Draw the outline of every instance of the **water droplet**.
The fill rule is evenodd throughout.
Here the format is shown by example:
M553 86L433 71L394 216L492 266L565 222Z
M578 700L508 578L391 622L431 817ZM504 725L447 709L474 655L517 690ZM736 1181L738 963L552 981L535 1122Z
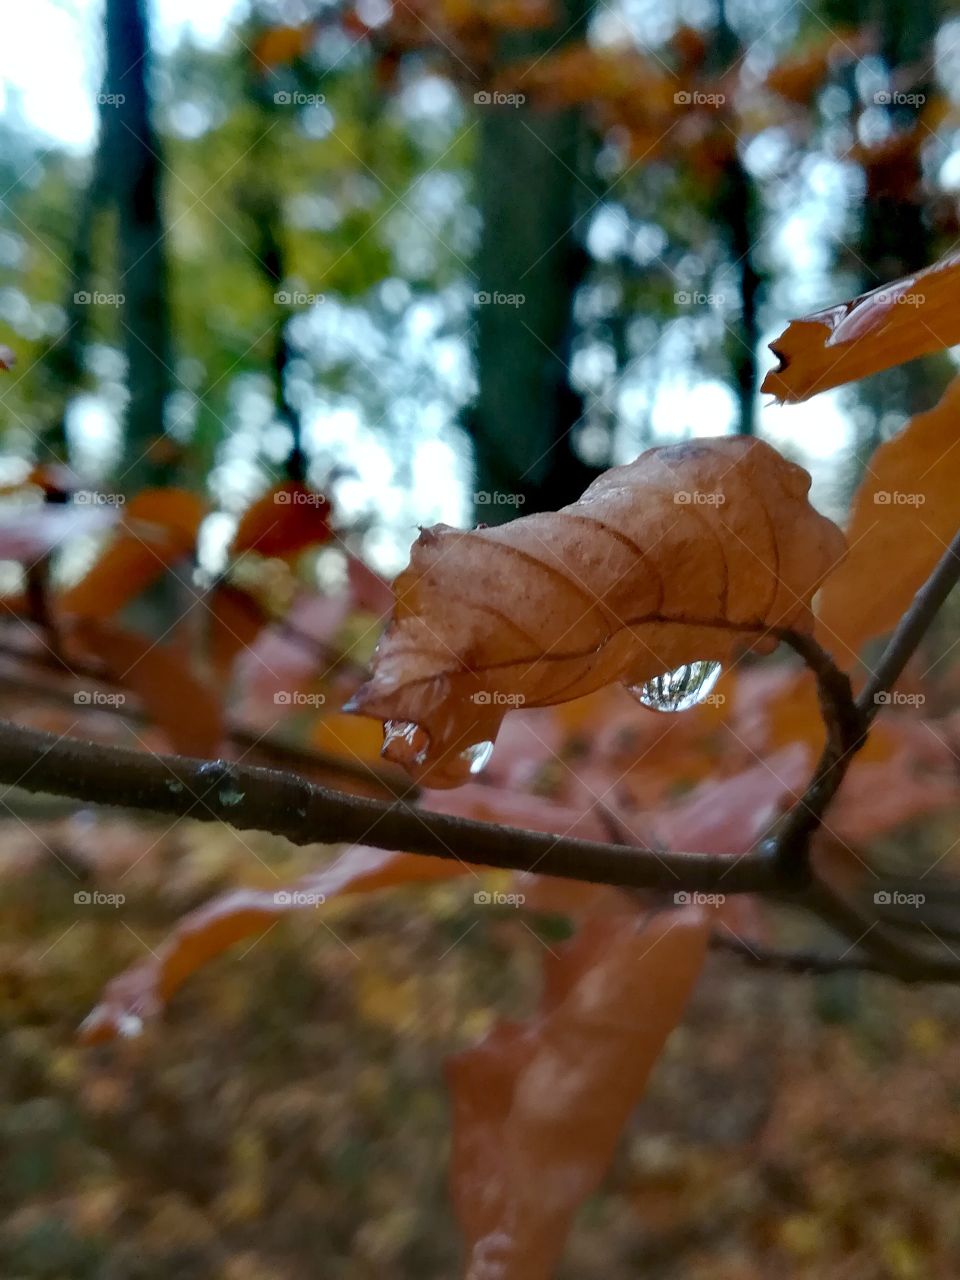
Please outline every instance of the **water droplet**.
M467 763L470 775L476 775L481 773L488 763L494 750L494 743L490 741L483 741L472 745L459 754L459 759Z
M131 1013L122 1013L117 1019L116 1024L116 1028L119 1035L124 1038L135 1038L142 1034L143 1030L143 1021L141 1017Z
M715 661L695 661L658 676L644 683L627 687L629 693L644 705L652 709L663 712L680 712L691 708L708 697L721 674L722 665Z
M430 742L429 733L414 722L387 720L384 725L384 739L381 749L381 757L402 765L422 765L426 760Z
M168 779L166 783L167 789L174 794L180 794L184 789L184 784L180 781L176 779Z
M225 787L219 791L219 800L221 805L225 807L232 807L237 805L243 801L244 797L244 793L235 788Z

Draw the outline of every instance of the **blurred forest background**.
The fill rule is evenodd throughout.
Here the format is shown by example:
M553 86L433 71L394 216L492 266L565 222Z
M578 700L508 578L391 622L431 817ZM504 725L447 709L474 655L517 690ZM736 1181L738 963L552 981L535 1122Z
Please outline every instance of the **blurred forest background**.
M383 623L385 578L403 566L418 525L490 523L571 502L597 473L657 443L738 432L763 436L813 472L815 503L838 519L872 449L940 395L956 359L934 356L787 409L760 402L769 343L788 319L912 272L951 250L960 234L960 19L934 0L376 0L270 3L33 0L4 15L0 67L0 342L17 357L1 386L0 711L24 723L144 746L214 754L228 705L233 746L341 785L375 786L379 727L337 714ZM458 1244L446 1199L444 1057L534 998L539 953L564 931L560 920L532 929L509 910L481 913L456 883L302 913L196 977L148 1035L90 1050L72 1038L107 980L153 947L179 916L222 888L289 878L316 864L319 853L204 825L151 823L10 794L2 801L4 933L0 947L0 1272L14 1280L294 1280L311 1275L437 1280L455 1275ZM579 1217L562 1276L947 1280L960 1262L960 1007L951 991L917 993L854 974L805 981L754 974L715 957L619 1155L611 1180ZM206 673L222 704L215 716L197 683L127 690L149 713L77 696L78 658L23 639L23 616L43 634L45 583L96 595L105 530L78 520L47 546L30 522L42 506L112 514L155 485L194 495L196 556L172 582L137 578L112 604L164 645L183 591L206 593ZM559 797L557 742L539 720L552 752L513 746L525 795ZM259 504L281 491L304 498L278 543ZM77 911L76 881L124 889L124 906ZM115 650L91 631L85 654L111 667ZM277 700L298 679L307 694Z

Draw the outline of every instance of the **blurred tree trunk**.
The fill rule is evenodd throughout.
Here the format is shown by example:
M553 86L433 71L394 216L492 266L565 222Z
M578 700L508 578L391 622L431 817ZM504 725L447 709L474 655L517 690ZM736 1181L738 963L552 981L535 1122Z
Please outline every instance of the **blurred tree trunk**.
M905 146L897 162L867 165L867 184L857 256L861 261L863 289L869 290L925 267L938 256L937 240L925 209L919 153L922 136L914 147ZM935 0L860 0L855 17L860 23L876 23L882 35L880 54L888 73L888 90L903 89L902 72L915 67L920 79L909 83L909 92L929 96L933 90L934 44L940 14ZM863 402L871 411L858 440L858 455L864 460L884 439L883 417L889 414L910 416L934 404L951 374L945 357L939 379L932 361L914 362L877 375L864 386ZM889 101L884 106L894 137L907 138L919 128L917 106Z
M593 147L581 110L543 111L521 107L481 104L477 184L483 231L476 265L479 302L476 309L479 394L469 420L476 458L477 520L492 524L515 517L519 509L503 496L522 497L522 512L556 508L575 499L597 472L579 459L573 446L573 429L582 415L582 400L570 385L574 297L588 266L578 224L594 202L590 188ZM592 0L560 0L556 25L542 32L504 37L498 54L502 63L525 57L532 59L584 38ZM485 501L484 493L501 500Z
M738 434L753 436L756 432L756 415L759 380L758 355L759 334L758 301L760 278L754 262L754 246L759 234L758 195L752 178L738 150L738 143L735 139L730 161L716 201L716 212L719 224L727 229L727 246L737 284L739 308L737 317L727 328L727 346L738 407ZM743 54L741 41L729 22L725 1L719 0L717 11L717 27L712 56L715 73L725 72L737 65Z
M160 196L163 161L160 141L151 121L148 88L150 53L144 0L106 0L106 87L101 104L101 143L105 152L116 212L119 277L118 291L126 298L121 310L123 348L126 356L129 396L120 477L123 487L133 493L144 486L162 482L168 470L153 446L163 437L165 405L171 384L171 346L165 230Z
M90 177L77 213L76 230L64 292L65 327L62 336L50 349L45 364L45 373L51 387L55 406L51 415L51 426L46 440L52 454L62 460L68 460L69 454L66 419L71 399L83 385L85 370L85 353L88 335L90 307L84 296L92 291L94 275L93 249L95 228L108 199L109 185L106 153L101 135L94 152Z

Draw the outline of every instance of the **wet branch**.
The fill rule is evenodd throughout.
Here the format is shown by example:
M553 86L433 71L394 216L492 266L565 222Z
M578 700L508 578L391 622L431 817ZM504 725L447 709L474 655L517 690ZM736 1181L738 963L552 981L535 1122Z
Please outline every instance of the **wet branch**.
M282 836L297 844L354 842L485 866L543 874L622 887L729 894L772 890L776 883L776 866L762 849L738 859L695 853L661 853L651 849L582 840L470 820L418 808L402 800L386 801L346 794L316 785L294 773L170 755L150 755L125 748L95 744L4 723L0 725L0 783L32 792L48 792L86 802L208 821L222 821L240 830L256 830Z
M374 799L329 790L291 771L144 753L92 743L0 722L0 782L11 788L69 797L79 801L212 822L279 835L297 844L354 842L484 866L659 892L759 893L815 916L849 943L841 955L768 951L732 937L716 937L713 945L757 966L811 974L864 968L909 982L960 981L960 957L931 929L940 951L914 947L874 910L849 902L809 870L809 844L867 733L881 694L893 686L960 574L960 538L958 534L895 631L871 679L855 701L847 677L813 638L786 631L778 636L797 651L816 676L828 741L805 793L785 817L778 831L742 858L658 850L621 842L623 834L611 829L612 842L594 842L471 820L422 809L402 798Z

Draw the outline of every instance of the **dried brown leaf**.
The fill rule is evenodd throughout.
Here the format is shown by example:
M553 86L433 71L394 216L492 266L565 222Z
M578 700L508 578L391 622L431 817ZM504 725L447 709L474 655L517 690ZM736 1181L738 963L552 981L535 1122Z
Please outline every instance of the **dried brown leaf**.
M960 286L960 254L954 254L926 269L845 302L793 321L770 347L781 363L765 377L761 390L773 394L780 402L799 402L811 396L960 342L960 306L956 303Z
M957 377L934 408L913 418L902 431L876 449L854 499L848 534L850 549L847 559L825 584L817 608L817 630L823 643L844 663L854 662L864 643L894 626L945 551L957 528L957 495L960 490L960 381Z
M549 1280L560 1257L571 1218L584 1199L596 1189L610 1161L621 1132L673 1027L677 1024L703 963L710 930L708 915L697 908L686 908L639 923L636 917L603 911L591 918L549 966L557 970L539 1015L531 1024L499 1023L481 1044L458 1055L447 1066L453 1105L452 1195L469 1250L466 1280Z
M394 735L385 752L430 786L455 786L470 775L463 751L494 738L510 705L541 706L574 699L618 680L631 687L693 660L727 661L748 648L763 652L775 647L774 628L811 629L810 597L845 552L842 533L808 504L809 475L763 442L737 437L652 449L627 466L611 469L592 484L578 502L555 513L532 515L506 525L463 532L441 525L423 531L412 549L410 565L393 584L397 598L392 620L377 650L372 677L357 693L347 708L411 727L403 736Z
M224 894L185 916L172 934L147 957L109 982L102 1000L82 1024L81 1035L90 1044L139 1031L145 1019L157 1016L189 976L239 941L267 931L275 921L291 911L314 910L330 897L346 893L370 892L378 888L450 878L469 873L467 864L441 859L386 851L353 845L329 866L275 890L240 889Z

